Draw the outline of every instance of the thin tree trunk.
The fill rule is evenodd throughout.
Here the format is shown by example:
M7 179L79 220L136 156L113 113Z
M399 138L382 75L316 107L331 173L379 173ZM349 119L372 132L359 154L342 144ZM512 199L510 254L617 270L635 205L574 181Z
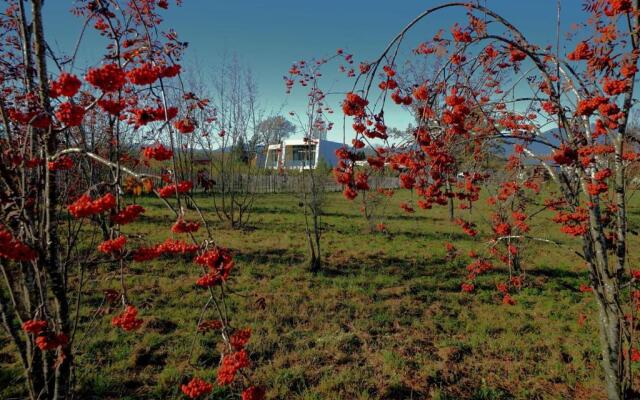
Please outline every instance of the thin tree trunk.
M626 400L630 383L627 378L630 374L629 367L629 360L625 360L623 353L624 333L624 314L620 305L620 287L616 274L612 274L608 267L606 255L598 249L599 245L599 240L592 241L593 233L592 229L592 236L584 239L584 246L585 258L589 262L592 278L592 282L598 310L599 337L600 341L602 360L601 362L605 377L605 386L608 400Z
M45 230L43 234L45 241L45 259L40 262L40 270L48 272L56 308L56 320L58 331L69 337L70 331L68 300L66 296L66 284L63 269L59 262L60 243L57 230L57 215L58 197L55 173L46 168L45 173L44 197L45 203ZM42 21L42 0L32 0L32 11L34 38L34 50L39 81L39 95L41 104L44 110L50 113L51 109L48 94L48 77L46 65L46 46ZM59 350L59 356L65 355L55 368L53 380L48 379L50 391L48 398L56 400L65 399L69 393L70 366L73 358L66 345ZM47 159L56 152L58 143L56 134L49 127L44 136L44 159ZM50 360L45 354L44 359L44 373L49 374Z
M596 294L596 300L598 307L601 352L602 356L602 365L605 376L605 382L607 394L609 400L619 400L626 399L625 367L626 364L622 358L622 345L621 340L622 318L624 318L614 300L607 298L612 294L610 293L603 296Z

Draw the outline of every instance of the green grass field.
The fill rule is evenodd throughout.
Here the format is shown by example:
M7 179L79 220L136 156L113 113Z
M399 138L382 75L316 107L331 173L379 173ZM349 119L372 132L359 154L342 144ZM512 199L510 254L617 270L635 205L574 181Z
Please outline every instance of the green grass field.
M521 292L515 294L516 306L503 305L495 284L505 279L505 271L498 269L480 278L475 294L462 293L459 286L465 275L465 260L447 261L443 243L448 240L463 250L485 246L482 241L469 239L447 220L445 208L406 214L396 206L409 193L401 193L391 202L386 223L390 234L369 234L356 202L348 202L338 193L328 195L324 218L324 271L313 275L306 269L304 228L297 198L291 194L258 196L248 230L229 230L217 223L210 199L198 199L212 224L218 244L233 249L237 265L230 285L236 293L229 297L235 326L251 326L254 332L249 347L255 367L253 374L259 383L267 387L270 399L603 399L594 301L577 288L589 278L586 270L554 223L543 224L533 234L556 240L559 244L532 243L526 254L527 281ZM196 322L207 295L193 286L200 270L187 259L130 264L125 271L130 299L139 306L145 323L138 333L124 333L111 327L110 321L117 309L98 316L90 332L78 334L77 380L83 399L157 399L180 398L179 383L194 373L214 381L219 354L212 350L219 338L199 335L189 361ZM148 209L139 222L124 229L128 236L140 235L140 241L158 242L171 235L172 216L156 199L144 198L138 201ZM89 305L81 310L81 320L85 329L103 298L102 289L119 287L119 271L107 263L88 273L83 292ZM20 395L19 366L5 338L0 344L0 399ZM487 219L482 207L471 214L473 220ZM235 398L225 391L218 391L212 398ZM639 209L634 204L632 225L637 226ZM582 326L576 321L582 312L588 318ZM255 301L264 297L266 306L263 310ZM638 261L632 253L631 263Z

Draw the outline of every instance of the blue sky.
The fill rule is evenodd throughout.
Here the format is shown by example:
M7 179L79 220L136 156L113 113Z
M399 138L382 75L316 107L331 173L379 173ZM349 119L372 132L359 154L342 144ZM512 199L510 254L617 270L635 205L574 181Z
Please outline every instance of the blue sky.
M338 47L354 54L357 60L373 59L400 29L420 12L434 5L441 4L442 0L243 0L184 0L181 7L172 6L165 16L165 26L175 28L182 40L190 43L184 62L186 68L196 61L204 73L218 65L224 54L235 54L252 69L258 83L264 107L268 111L302 111L305 99L301 91L291 96L285 94L282 77L295 60L332 55ZM510 20L534 42L544 45L555 41L556 0L486 0L487 5ZM50 44L57 53L69 53L79 36L81 21L68 12L74 2L68 0L48 0L44 7L46 27ZM449 29L455 21L465 22L464 12L443 12L436 17L426 20L414 32L414 41L410 42L410 46L416 45L421 37L428 38L440 28ZM581 11L582 0L562 0L562 26L566 32L572 23L583 21L586 15ZM105 44L99 38L88 37L83 45L78 67L98 62ZM349 82L337 73L337 64L327 66L324 79L327 87L345 89L349 88ZM398 114L393 122L401 126L408 121ZM330 137L335 139L342 138L340 126ZM342 97L337 96L330 102L336 109Z

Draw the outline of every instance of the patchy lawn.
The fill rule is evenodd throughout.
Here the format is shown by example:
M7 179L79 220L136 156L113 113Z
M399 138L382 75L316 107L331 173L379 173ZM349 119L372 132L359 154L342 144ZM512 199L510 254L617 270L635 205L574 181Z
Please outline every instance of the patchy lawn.
M475 294L462 293L459 286L465 275L465 260L447 261L443 243L449 240L463 251L486 244L461 235L448 221L445 208L406 214L397 207L400 199L393 199L385 222L390 234L368 233L357 202L349 203L337 193L328 195L325 211L323 271L314 275L306 270L304 232L301 212L295 195L268 195L257 197L249 229L228 230L216 222L210 199L199 199L214 228L217 242L234 250L237 266L231 284L234 291L230 303L235 326L252 326L253 336L249 346L258 382L268 387L268 397L275 399L603 399L594 302L577 288L588 280L588 273L554 224L544 224L533 234L557 241L558 245L532 242L526 257L527 278L523 289L514 295L517 305L504 306L495 287L506 275L499 269L480 278ZM195 324L207 296L193 286L200 270L187 260L129 264L125 272L131 300L140 307L145 323L140 332L125 334L109 325L116 309L92 318L103 298L102 289L118 287L119 271L105 263L89 273L83 292L90 306L82 309L83 332L90 323L94 329L78 336L77 381L83 399L157 399L180 398L179 383L197 367L206 371L202 376L214 379L219 355L212 349L218 338L199 335L193 343ZM148 209L139 222L124 229L129 236L140 234L139 244L160 241L169 236L173 218L156 199L145 198L138 201ZM11 354L7 339L0 335L0 398L20 395L17 359ZM471 219L487 220L484 209L474 209ZM218 389L211 398L233 398L229 393ZM581 313L588 317L582 327L577 321ZM638 207L632 209L634 225L638 219ZM633 254L630 263L638 261Z

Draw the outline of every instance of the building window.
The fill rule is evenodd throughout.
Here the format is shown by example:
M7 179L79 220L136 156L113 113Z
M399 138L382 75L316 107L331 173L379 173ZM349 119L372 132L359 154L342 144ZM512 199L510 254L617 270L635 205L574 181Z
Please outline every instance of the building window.
M268 153L268 166L272 167L276 167L278 166L279 152L276 150L269 150Z
M294 146L292 150L292 160L298 162L305 162L311 164L315 163L315 146Z

